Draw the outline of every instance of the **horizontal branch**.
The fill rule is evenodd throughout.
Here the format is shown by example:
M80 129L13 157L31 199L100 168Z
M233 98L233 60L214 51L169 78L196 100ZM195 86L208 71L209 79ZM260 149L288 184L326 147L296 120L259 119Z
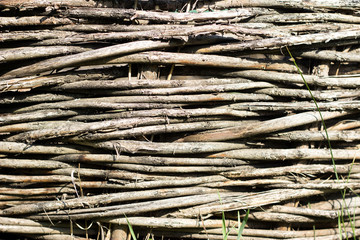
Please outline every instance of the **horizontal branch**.
M227 199L222 197L222 203L217 202L210 204L206 204L184 209L168 214L168 217L193 218L197 218L200 212L204 217L208 214L221 213L221 211L231 211L245 209L249 209L268 205L287 201L292 199L296 199L319 195L326 192L321 190L299 189L276 189L272 190L265 191L249 194L244 194L240 196Z
M90 108L101 108L124 109L128 108L137 109L141 108L145 109L158 108L170 108L181 107L181 104L212 102L233 102L249 100L258 101L269 101L274 99L267 95L263 94L245 93L230 92L228 93L181 95L159 96L148 96L144 95L138 96L116 96L93 98L83 98L74 100L51 103L42 103L18 109L14 112L25 112L46 109L55 109Z
M156 125L148 126L141 127L140 124L128 129L122 130L115 130L111 132L103 133L87 133L80 136L75 136L70 139L73 141L79 141L83 140L88 141L94 141L114 139L118 139L140 136L160 134L165 134L183 132L189 132L209 130L236 126L238 124L237 121L208 121L206 122L180 123L169 124L169 123L162 124L160 123ZM19 138L18 141L19 141L23 138ZM8 137L7 140L11 140ZM152 120L155 118L151 118Z
M74 188L72 187L67 187L62 186L58 187L52 187L32 188L16 188L0 187L0 194L12 195L21 196L26 196L26 197L30 196L41 195L45 197L47 195L51 195L74 194L75 192ZM36 200L36 204L40 201ZM19 203L19 201L16 202Z
M23 16L21 17L0 17L0 25L3 26L12 27L17 26L15 27L22 26L36 26L47 25L45 26L61 25L74 24L74 22L68 18L58 18L50 16Z
M81 47L75 46L49 46L45 47L24 47L8 49L4 50L0 50L1 60L0 58L0 63L5 63L13 61L17 61L30 59L37 58L46 57L46 58L59 55L66 55L84 52L92 49L90 48Z
M115 91L116 90L108 91L98 91L113 95L173 95L178 94L199 93L215 93L237 91L242 91L250 89L269 88L275 85L265 82L238 83L233 84L211 85L205 85L200 81L196 81L197 85L196 86L186 87L161 88L152 88L138 89Z
M269 186L269 187L278 188L283 188L302 189L322 189L341 190L346 190L348 189L355 190L359 189L359 182L347 182L343 183L335 182L329 182L323 181L319 183L314 183L310 182L302 184L296 183L285 184L279 183L281 184L276 183ZM360 209L358 212L360 213Z
M210 189L204 188L192 187L194 188L181 188L161 189L161 191L156 189L155 190L133 191L114 193L103 195L87 196L74 199L70 199L61 201L54 201L43 203L37 202L39 203L20 205L8 208L0 211L2 216L21 215L21 214L38 213L45 211L59 210L63 209L67 209L82 208L84 205L89 206L99 205L110 204L129 201L149 199L170 198L178 196L182 196L198 194L202 194L209 193Z
M145 32L154 33L153 37L156 36L160 36L164 34L171 36L186 36L198 34L205 30L204 33L218 32L233 33L252 35L273 36L274 34L272 30L270 32L267 28L272 24L260 24L238 23L236 24L226 25L208 24L204 26L188 25L166 24L133 25L124 25L116 24L118 25L108 24L83 24L69 25L59 26L52 28L55 30L67 31L88 32L134 32L134 34L141 34L144 36L141 32ZM266 27L261 28L260 25L265 25ZM213 29L206 30L210 28ZM201 32L197 31L200 30Z
M69 176L48 175L46 176L37 176L17 175L8 175L0 174L0 181L3 183L22 183L20 182L27 183L70 183L73 179ZM46 189L47 188L43 189L46 190Z
M117 189L130 190L135 190L158 189L176 187L190 187L199 186L206 183L210 184L216 182L223 182L227 180L225 177L214 175L215 176L208 175L210 176L200 177L194 177L182 179L164 180L159 180L139 182L126 183L119 185L120 184L115 184L115 188ZM98 186L94 186L97 187L101 188L104 186L100 185ZM86 188L86 182L84 182L84 188ZM82 186L83 182L82 183L78 186ZM178 172L176 173L180 173L182 172ZM181 173L185 173L187 172L183 172ZM103 187L106 187L106 183L105 186ZM97 211L96 208L95 211Z
M229 178L241 178L272 177L293 174L310 174L312 175L328 173L334 173L334 166L330 165L309 165L311 164L303 165L297 164L297 165L277 167L271 168L258 168L242 166L239 170L229 171L222 174ZM345 165L336 165L337 173L342 174L349 174L349 172L359 172L360 170L357 166ZM275 151L271 151L268 156L274 157L272 160L279 160L281 157L278 158L271 154ZM296 151L294 150L286 149L285 151L290 154ZM310 156L311 151L308 152L304 151L298 153L299 155L302 153L306 153ZM244 159L249 160L248 156L245 151L244 154ZM294 159L291 155L283 160ZM261 159L257 157L257 160L269 159L265 157ZM277 149L279 153L278 157L282 151L281 149ZM264 156L264 151L258 151L261 152L258 156L262 153ZM306 155L304 158L298 157L302 159L307 159ZM254 152L259 149L254 149L253 148Z
M134 182L138 182L160 180L169 180L167 181L182 179L187 178L182 176L172 176L161 174L139 173L130 172L130 171L112 169L108 170L108 169L82 168L71 167L69 168L63 168L50 170L46 171L47 174L54 175L58 175L69 176L73 175L75 176L79 175L82 178L95 178L101 180L108 180L112 181L116 183L125 184L129 182L129 181Z
M219 141L226 140L243 138L255 136L261 134L265 134L294 127L316 122L320 122L321 118L318 112L305 112L297 114L274 119L248 125L221 129L219 130L207 131L192 135L188 136L178 140L179 142L186 141L199 142L206 141ZM322 116L324 120L328 120L349 114L352 112L322 112Z
M288 141L327 141L327 136L326 138L325 132L319 131L292 131L288 132L280 133L273 134L267 137L265 137L266 140L277 141L275 140ZM360 140L360 131L356 130L352 131L350 130L346 131L342 131L332 130L327 132L330 140L333 141L343 141L347 142L358 141Z
M64 38L69 37L75 34L74 32L50 30L27 30L22 31L16 31L4 32L0 33L0 41L6 43L10 43L18 41L39 41L43 40L50 39Z
M356 24L360 23L360 17L350 15L335 13L301 13L297 12L295 13L285 13L269 15L257 16L249 21L252 22L259 22L264 23L262 22L281 23L299 23L304 22L308 23L313 22L340 22Z
M65 146L67 145L61 146L63 145L54 146L48 145L50 146L42 145L34 145L22 143L10 142L0 141L0 153L8 153L35 154L67 154L86 153L90 153L89 150L85 150L84 147L75 146Z
M283 213L262 212L254 212L249 214L249 219L252 220L256 220L264 222L273 222L292 223L313 223L326 222L326 221L330 222L331 220L325 218L317 219L311 217L305 216L301 216L293 214Z
M165 218L169 226L176 225L176 219L180 219L179 224L184 223L184 228L176 228L168 229L153 227L152 232L155 236L160 235L165 235L171 237L179 237L197 239L206 239L223 240L222 230L223 231L222 227L215 228L207 227L204 230L201 226L198 228L186 228L185 221L187 219L190 224L194 219L176 218ZM263 240L286 239L303 240L313 240L314 230L300 230L292 231L284 230L262 229L245 226L242 235L244 240L256 240L254 239ZM335 239L339 234L339 228L326 228L324 229L316 229L316 239L324 240L329 239ZM236 240L238 235L237 226L237 222L226 221L226 225L228 228L228 240ZM142 226L136 227L141 217L128 217L128 219L135 219L131 223L134 227L135 231L146 235L148 231L143 230ZM150 217L149 220L144 219L144 223L149 223L150 226L155 225L157 222L162 223L163 221L156 218L152 222ZM352 228L341 229L343 232L352 233ZM122 223L122 218L115 218L113 222L115 225L117 220ZM200 221L206 224L208 220ZM347 237L351 237L349 233ZM343 238L346 238L345 233ZM211 221L216 221L215 219Z
M204 26L188 26L176 25L179 27L174 26L165 28L162 30L157 30L157 25L153 25L155 29L141 28L146 30L134 31L122 31L94 33L75 33L70 36L48 39L38 43L42 45L58 45L91 43L97 41L108 41L133 40L131 41L140 40L162 40L181 39L186 41L190 39L196 39L197 36L211 36L212 34L219 33L215 36L221 37L221 34L225 35L224 40L226 40L226 34L228 34L227 41L234 41L234 34L236 39L256 39L249 36L269 36L274 37L274 33L265 29L258 29L254 30L235 25L213 25L209 24ZM140 26L148 26L146 25L137 25Z
M217 228L221 228L223 223L222 220L208 219L201 221L196 220L198 219L173 218L143 217L129 217L128 220L132 226L150 227L155 228L172 228L170 229L176 228L180 229L193 228L197 228L201 229L206 228L206 229ZM128 224L125 218L108 218L103 221L113 224L124 225ZM225 220L226 226L232 226L237 224L237 222L232 220Z
M0 99L0 104L8 104L8 105L12 104L23 103L21 104L28 103L51 102L61 101L72 100L80 95L72 94L62 94L42 93L32 93L26 94L26 93L18 96L14 95L7 95L9 96L3 95L3 99Z
M17 168L30 169L53 169L71 167L69 164L63 163L58 161L44 160L24 159L18 159L2 158L0 162L0 167L3 168L12 168L19 169Z
M343 62L360 62L360 57L358 53L354 52L343 52L332 50L314 50L310 51L305 51L298 53L300 54L295 53L293 54L306 58L317 59L334 61Z
M95 80L113 79L122 75L124 75L123 69L118 67L117 68L111 67L105 67L101 69L98 69L70 71L63 73L59 73L46 76L37 77L28 77L5 80L0 81L0 89L2 92L15 91L28 91L34 88L43 87L47 87L55 85L59 85L63 84L87 80Z
M209 157L223 157L236 158L246 160L257 160L272 161L295 160L305 160L322 159L329 160L331 159L330 150L328 149L241 149L220 153L214 154ZM347 149L333 149L332 151L335 160L353 160L359 154L357 150Z
M176 173L180 174L193 173L217 173L226 171L230 171L236 169L235 165L230 167L206 166L197 166L199 167L193 166L156 166L133 164L127 164L123 163L119 164L113 163L111 164L105 164L110 167L124 170L138 172L161 173ZM136 183L136 188L138 187L140 188L142 184L138 185L140 183Z
M80 141L75 143L87 146L90 146L96 148L105 149L118 152L119 153L124 152L133 154L137 153L150 154L170 155L185 154L196 154L203 153L224 151L232 149L247 148L246 144L238 143L231 143L209 142L204 143L188 142L180 143L174 142L170 143L164 142L148 142L144 141L124 140L113 140L115 141L91 142L84 142Z
M318 102L316 107L313 102L309 101L284 102L247 102L231 104L225 107L236 110L243 111L251 110L252 111L314 111L318 110L325 111L336 111L351 110L355 110L360 108L360 101L353 100L351 101L345 101L339 100L341 101L322 102ZM316 92L320 94L322 92Z
M48 227L44 224L43 226L30 226L14 225L10 225L8 224L4 225L0 224L0 232L7 233L19 234L24 235L38 235L42 234L47 235L51 235L76 234L80 235L84 233L83 230L76 228L70 230L70 228L66 227L56 227L54 226ZM87 234L96 234L96 231L93 229L89 229ZM78 238L74 236L74 240L78 239Z
M187 105L186 103L178 103L170 104L165 101L157 100L155 96L149 96L147 101L143 99L148 97L146 96L131 96L129 100L134 102L127 102L124 97L120 97L117 101L117 97L91 98L82 98L68 101L64 101L52 103L44 103L36 104L31 106L18 109L13 112L21 114L28 112L38 112L42 111L45 112L49 110L54 108L60 111L63 109L91 109L91 108L104 110L105 109L122 110L127 109L154 109L161 108L159 109L172 108L180 108ZM258 94L252 98L259 98L264 101L271 97L262 94ZM77 113L71 115L78 115L78 112L69 110L68 112ZM211 95L209 100L214 97ZM249 96L251 94L245 94ZM201 102L201 99L197 101Z
M39 110L31 112L14 114L9 114L1 116L0 117L0 125L11 124L13 123L26 122L36 121L50 119L54 119L62 117L66 117L78 115L78 112L73 111L71 110L51 109L47 109L45 110Z
M272 38L264 39L260 40L248 41L241 43L231 43L224 45L215 44L209 47L199 47L193 51L196 53L217 53L236 52L248 50L253 50L276 49L281 48L287 46L295 46L308 44L323 43L327 43L332 41L339 40L344 40L358 38L360 34L360 30L356 29L351 30L347 30L328 33L319 33L302 35L286 37Z
M301 8L310 9L318 8L341 9L353 9L359 7L356 2L350 0L332 1L314 0L306 1L306 2L299 0L294 1L292 0L259 0L255 1L233 0L224 0L215 2L215 7L218 8L241 7L265 7L284 8L288 8L303 9Z
M306 89L297 89L279 88L273 87L275 88L270 88L260 89L253 92L257 93L266 94L271 96L286 97L296 98L301 99L305 99L312 100L312 97L319 101L326 101L335 100L343 98L354 98L358 97L359 93L357 90L351 90L347 89L341 90L312 90L311 93Z
M95 163L108 163L115 164L119 163L142 164L156 166L220 166L235 166L245 164L245 162L240 160L235 159L211 158L192 158L188 157L184 158L179 157L165 157L143 156L127 156L123 154L119 155L105 154L68 154L56 156L49 159L56 161L68 162Z
M269 63L269 61L265 61L256 59L251 59L214 55L180 53L162 52L155 51L151 52L145 52L139 53L117 58L108 59L104 59L104 61L96 61L95 64L110 64L133 63L140 63L163 64L180 64L194 66L220 67L227 68L259 69L280 71L289 72L296 72L297 70L294 65L287 63L283 62L279 62Z
M298 74L271 71L255 70L247 70L245 71L237 71L227 72L221 75L228 77L242 77L250 79L256 79L264 81L287 83L304 84L302 77ZM308 84L311 85L326 87L335 87L352 88L356 88L360 86L359 79L358 75L353 75L340 76L342 75L327 77L320 77L315 75L311 75L303 74L303 76ZM216 75L220 75L215 73L214 73Z
M54 6L65 7L94 7L96 4L96 2L92 0L74 0L70 1L56 0L40 0L42 1L36 0L15 0L17 1L9 0L4 0L0 3L0 7L17 8L21 7L25 8L44 7Z
M77 209L70 212L71 219L88 219L114 217L124 216L124 214L128 215L132 215L140 213L145 213L175 208L179 208L199 205L200 204L210 203L218 201L220 195L221 198L227 197L231 197L235 195L235 193L221 193L217 193L205 194L199 194L191 196L186 196L171 198L149 201L125 204L106 207L99 208L95 209ZM70 214L63 211L58 211L56 212L48 212L48 216L53 220L67 220ZM34 216L30 216L30 219L37 220L45 220L46 216L47 215L41 214Z
M75 122L73 123L69 121L67 124L61 125L56 128L45 128L37 130L30 131L11 136L5 139L7 141L16 142L31 142L41 140L56 138L70 136L86 133L90 133L98 131L107 131L117 129L125 129L132 128L138 126L150 125L155 124L163 124L167 123L166 118L147 118L130 118L124 119L103 121L99 122L83 123Z
M337 211L327 210L323 210L308 208L293 207L278 205L274 205L268 210L272 212L287 213L301 215L307 216L318 217L322 217L327 218L334 219L338 217L338 213Z
M223 19L235 19L239 20L246 19L257 14L262 11L259 9L238 9L222 11L215 12L193 13L183 13L165 12L145 11L129 9L107 8L90 8L92 9L84 8L73 8L61 12L62 15L70 17L85 18L109 18L118 19L141 20L149 20L159 22L179 22L184 23L193 21L198 22L211 21Z
M257 83L246 79L238 78L211 78L209 79L205 78L197 79L196 81L192 80L184 80L172 79L171 81L159 79L156 81L145 79L138 79L134 77L130 79L126 78L119 78L112 80L90 80L78 81L69 83L65 83L58 86L52 87L51 90L61 91L79 89L95 89L99 90L104 89L131 89L142 88L148 90L154 88L166 88L170 90L174 88L200 88L213 87L217 86L239 84L239 86L243 86L255 84L256 85ZM259 84L263 84L261 81Z
M2 76L3 79L7 79L11 78L29 76L41 73L48 71L81 65L89 61L97 60L102 58L111 57L133 53L143 51L176 46L180 44L169 43L171 42L149 41L136 41L132 42L120 44L88 51L76 54L65 56L53 58L39 62L34 64L10 71Z

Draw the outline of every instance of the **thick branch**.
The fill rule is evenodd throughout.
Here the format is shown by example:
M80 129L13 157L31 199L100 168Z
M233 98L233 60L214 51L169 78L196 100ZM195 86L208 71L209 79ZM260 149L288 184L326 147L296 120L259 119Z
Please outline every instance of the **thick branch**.
M306 112L302 113L274 119L258 123L250 124L246 126L242 126L222 129L218 130L204 132L188 136L178 140L179 142L186 141L218 141L234 139L243 138L254 136L261 134L265 134L294 127L316 122L322 121L318 112ZM322 112L323 119L326 120L346 115L352 112Z
M128 54L136 52L156 49L169 47L179 45L167 42L153 41L136 41L138 42L133 42L115 45L72 55L59 57L50 59L39 62L32 65L13 70L9 72L1 77L6 79L11 78L28 76L44 72L63 68L68 67L77 66L85 63L91 61L97 60L102 58L111 57Z

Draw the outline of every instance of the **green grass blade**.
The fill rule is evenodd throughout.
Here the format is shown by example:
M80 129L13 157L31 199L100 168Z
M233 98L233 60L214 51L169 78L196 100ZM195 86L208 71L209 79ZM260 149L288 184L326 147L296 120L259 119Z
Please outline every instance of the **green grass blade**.
M125 216L126 220L129 228L129 230L133 239L133 240L137 240L136 236L130 223L126 215Z
M223 210L222 213L222 228L223 240L227 240L228 234L226 230L226 225L225 214Z
M336 164L334 158L330 140L327 129L326 125L319 107L317 102L315 98L312 93L312 92L301 71L291 53L288 47L286 45L286 48L290 56L292 61L297 69L298 72L302 78L303 81L310 94L319 113L324 130L326 135L327 141L329 147L332 163L333 166L336 179L339 180L339 177L336 168Z
M341 214L339 211L338 218L338 223L339 235L339 239L342 240L342 233L341 218Z
M239 229L238 231L237 240L240 240L242 236L242 234L244 230L246 223L247 223L250 211L250 209L248 209L244 218L240 226L240 223L239 225ZM240 221L240 216L238 211L238 224Z

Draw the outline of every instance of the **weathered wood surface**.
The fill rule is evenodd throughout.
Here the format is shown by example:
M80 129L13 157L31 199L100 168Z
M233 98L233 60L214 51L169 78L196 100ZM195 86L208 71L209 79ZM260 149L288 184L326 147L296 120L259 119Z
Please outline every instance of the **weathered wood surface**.
M63 239L127 239L127 218L140 237L166 238L223 239L221 215L224 211L230 239L237 239L238 215L244 220L246 209L251 211L243 234L243 239L324 239L359 238L359 217L360 169L357 163L360 137L359 104L359 2L350 0L336 1L311 0L307 1L241 1L132 0L128 1L47 1L2 0L0 5L0 235L6 238ZM290 50L302 72L301 77L286 49ZM325 133L319 109L329 132ZM330 137L331 152L326 134ZM311 93L305 88L308 83Z
M316 122L320 122L321 120L320 114L317 112L306 112L297 114L280 118L270 120L245 126L241 126L218 130L199 133L199 134L187 136L183 138L178 140L179 142L194 141L194 142L199 141L201 142L210 140L215 141L228 140L233 139L244 138L254 136L261 134L265 134L294 127ZM322 112L321 114L324 120L330 119L350 114L346 112Z
M244 19L248 18L257 14L262 11L259 9L237 9L217 12L191 13L181 13L161 12L145 11L129 9L100 8L93 8L89 9L85 8L81 8L77 9L73 8L65 11L61 14L71 17L86 18L112 18L119 19L142 20L149 20L161 22L181 22L183 23L195 21L195 22L208 21L218 20L225 19Z
M271 1L263 0L250 1L244 0L225 0L221 1L215 2L215 6L220 8L237 7L270 7L293 8L303 8L307 9L307 8L311 9L315 8L344 9L351 9L355 8L355 9L359 7L357 1L348 0L334 1L314 0L306 1L306 2L298 0L299 1L277 0L269 0Z
M107 47L76 54L67 56L60 57L53 59L46 60L42 62L11 71L4 75L3 74L3 78L9 78L22 77L36 74L44 72L63 68L68 67L77 66L82 63L95 60L102 58L114 56L121 55L148 50L170 47L177 46L169 42L152 41L148 41L143 41L126 43Z

